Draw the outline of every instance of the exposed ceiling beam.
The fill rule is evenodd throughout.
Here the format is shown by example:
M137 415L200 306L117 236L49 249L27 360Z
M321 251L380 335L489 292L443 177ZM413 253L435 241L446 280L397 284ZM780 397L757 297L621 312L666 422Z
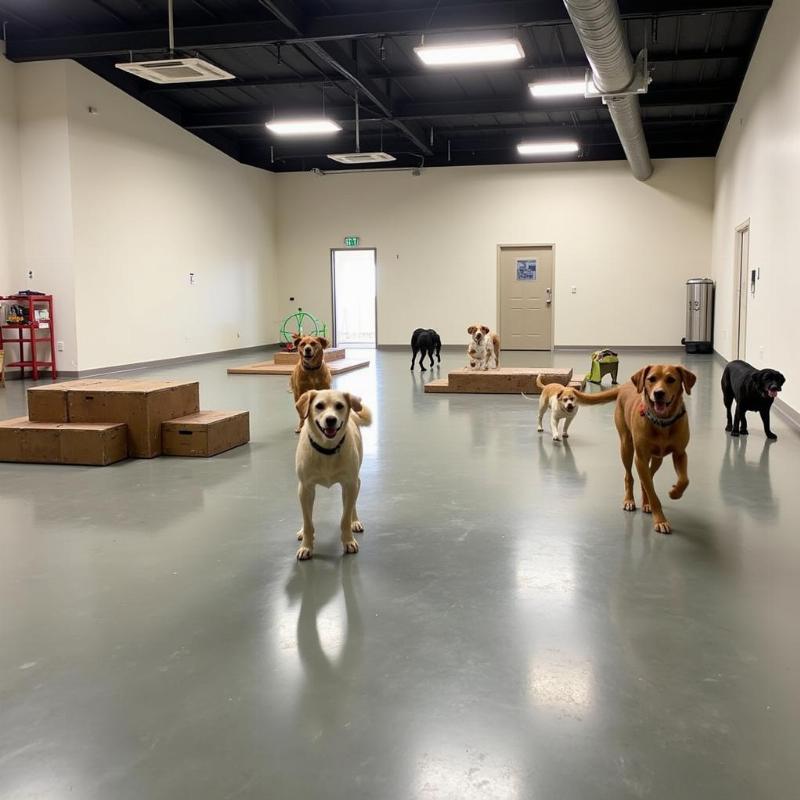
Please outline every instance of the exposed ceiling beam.
M576 112L603 108L601 100L572 99L567 101L535 102L528 97L516 95L511 97L495 97L454 101L416 102L403 103L395 107L392 119L402 121L413 121L514 113L551 113ZM698 105L716 105L731 106L735 104L738 92L738 85L731 83L704 87L695 86L652 89L640 98L642 107L676 107ZM247 108L225 111L187 113L184 117L184 126L192 130L238 127L261 126L273 115L271 108ZM343 106L329 107L329 116L341 122L353 122L352 109ZM383 117L371 115L365 111L361 121L366 123L380 121Z
M319 85L327 83L348 81L340 74L332 73L284 78L271 78L186 84L152 85L144 88L144 94L192 92L201 89L217 89L229 91L246 88L272 88L288 86ZM505 65L500 67L486 66L480 69L466 68L455 70L436 70L436 76L458 77L484 75L495 73L517 73L536 72L538 78L547 70L581 69L589 67L584 57L563 62L528 64L516 67ZM692 61L713 62L724 60L738 60L749 58L751 52L745 48L729 48L725 50L688 50L677 53L658 54L649 56L648 60L651 65L680 63ZM376 73L368 73L364 76L372 80L395 81L431 77L431 73L422 69Z
M181 27L175 29L176 49L187 50L256 46L283 43L294 44L386 36L396 36L526 27L570 23L562 0L500 0L438 7L431 20L432 7L322 16L302 18L295 5L287 0L270 0L278 19L269 21ZM45 38L11 38L6 55L13 61L21 61L108 56L124 56L131 52L142 55L163 52L167 48L168 33L165 28ZM768 11L772 0L757 2L738 0L621 0L620 8L623 19L629 19L726 12ZM289 22L303 19L296 31Z
M413 145L427 156L433 153L422 138L422 133L413 126L394 118L391 101L375 83L371 78L360 76L358 62L341 52L337 52L335 43L323 42L306 42L302 47L309 52L349 82L365 101L372 103L386 118L388 122L403 133ZM304 22L301 12L291 0L259 0L259 3L275 15L279 22L285 25L298 35L302 35Z

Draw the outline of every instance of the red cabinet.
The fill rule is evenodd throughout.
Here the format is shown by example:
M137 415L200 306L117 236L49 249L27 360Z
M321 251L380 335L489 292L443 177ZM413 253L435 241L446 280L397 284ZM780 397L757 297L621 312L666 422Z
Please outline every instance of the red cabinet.
M20 367L23 376L28 369L33 380L38 380L40 370L49 370L52 378L57 378L56 361L56 348L54 328L53 297L49 295L14 295L0 298L2 304L21 306L23 310L23 321L19 322L5 321L0 328L0 347L5 353L5 368ZM13 346L18 347L18 353L14 353L9 349ZM17 360L12 360L13 355L18 355Z

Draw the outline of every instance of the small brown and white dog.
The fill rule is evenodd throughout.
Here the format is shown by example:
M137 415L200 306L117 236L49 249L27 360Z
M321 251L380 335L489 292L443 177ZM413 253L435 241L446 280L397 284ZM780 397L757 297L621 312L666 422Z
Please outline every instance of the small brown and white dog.
M306 336L293 336L293 343L298 353L299 358L290 378L290 385L296 405L302 395L309 390L316 390L331 389L331 373L324 359L324 349L329 346L328 340L322 337ZM304 418L301 414L295 433L299 433L302 427Z
M486 370L499 367L500 339L498 334L490 330L488 326L482 325L472 325L466 330L472 337L468 349L469 366L473 369Z
M536 385L541 391L539 398L539 406L537 432L543 432L542 422L546 411L550 409L550 422L553 441L559 441L563 438L569 438L568 430L578 412L578 400L574 389L557 383L543 383L540 374L536 376Z
M356 395L332 390L311 390L301 396L296 405L299 414L304 423L296 452L296 470L299 483L298 490L304 525L296 536L301 543L296 555L298 561L312 558L315 532L312 516L316 485L330 487L337 483L342 487L343 510L341 521L341 539L345 554L357 553L360 546L352 534L363 532L364 528L357 514L356 504L361 484L359 474L364 452L359 427L371 425L372 419L371 412Z

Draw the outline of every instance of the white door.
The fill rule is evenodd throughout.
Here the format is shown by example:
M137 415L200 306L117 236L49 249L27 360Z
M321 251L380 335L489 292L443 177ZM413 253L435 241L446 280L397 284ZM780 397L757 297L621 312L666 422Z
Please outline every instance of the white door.
M376 347L376 249L334 249L332 253L332 273L334 320L334 344L338 347Z
M749 224L745 224L736 230L736 253L734 273L734 315L732 331L732 350L734 359L746 359L747 304L749 285Z
M498 266L499 274L498 331L500 335L502 349L515 350L552 350L553 248L549 246L525 247L501 247Z

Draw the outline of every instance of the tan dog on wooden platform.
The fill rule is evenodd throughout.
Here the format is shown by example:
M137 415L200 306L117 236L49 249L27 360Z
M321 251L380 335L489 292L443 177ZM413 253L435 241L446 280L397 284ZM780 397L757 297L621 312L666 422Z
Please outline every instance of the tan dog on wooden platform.
M550 418L552 437L553 441L559 441L563 438L569 438L568 429L577 414L578 408L578 400L574 389L559 383L543 383L540 375L536 375L536 386L540 389L537 431L543 432L542 422L546 411L550 409Z
M363 457L363 450L360 427L370 425L372 421L371 411L355 395L331 390L313 391L304 393L297 403L298 414L305 422L296 450L296 468L299 484L299 496L303 519L303 526L296 536L302 542L296 554L299 561L312 558L314 542L313 508L317 484L327 487L340 483L342 488L343 510L341 520L341 539L345 554L357 553L360 546L352 534L363 532L364 528L357 514L356 504L361 484L359 473Z
M471 369L486 370L499 367L500 339L498 334L490 330L488 326L482 325L472 325L466 330L472 337L468 349L469 364Z
M293 343L299 355L298 362L293 371L290 380L290 385L296 405L302 395L309 390L320 390L331 389L331 373L324 359L324 351L329 345L327 338L311 336L293 336ZM299 420L295 433L299 433L302 427L304 418L298 408Z
M595 394L575 393L580 403L590 405L606 403L616 400L615 423L620 437L621 455L625 472L623 509L630 512L636 509L633 493L633 477L631 468L634 462L642 485L642 511L653 514L654 529L667 535L672 529L663 512L662 505L654 489L653 478L664 458L671 453L677 478L669 493L670 498L676 500L682 496L689 484L686 450L690 436L688 419L683 400L684 391L688 396L696 382L696 376L680 365L650 365L633 374L629 383Z

